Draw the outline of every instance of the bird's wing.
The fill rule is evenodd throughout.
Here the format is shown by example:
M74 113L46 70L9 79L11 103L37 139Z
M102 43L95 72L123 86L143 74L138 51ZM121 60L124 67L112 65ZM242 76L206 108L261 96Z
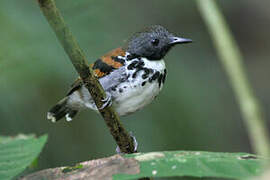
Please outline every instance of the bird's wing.
M118 56L124 57L126 53L125 52L122 48L117 48L108 53L97 60L92 64L90 66L93 70L95 75L99 80L104 89L106 90L110 88L118 85L119 83L124 81L127 77L124 66L125 64L125 60L121 58L118 58ZM82 80L80 77L71 85L71 89L69 90L67 95L71 94L75 91L79 89L80 89L83 84Z
M67 96L71 95L74 91L76 91L82 87L83 83L82 79L79 77L78 77L71 86L71 87L68 92L67 95Z

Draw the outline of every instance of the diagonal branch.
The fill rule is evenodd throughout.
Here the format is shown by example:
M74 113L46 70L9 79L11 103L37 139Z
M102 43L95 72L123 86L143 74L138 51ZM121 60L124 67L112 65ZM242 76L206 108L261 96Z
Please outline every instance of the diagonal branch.
M98 108L101 108L103 104L102 100L106 98L106 94L104 90L99 82L95 77L91 68L87 64L85 56L71 32L65 23L64 20L56 6L54 0L38 0L39 5L43 13L51 27L54 31L59 41L68 55L73 65L78 73L82 79L85 85L95 102ZM114 110L112 106L98 110L103 117L106 123L109 128L112 135L119 147L122 153L134 153L134 145L132 137L129 134L124 128L120 121L119 117Z

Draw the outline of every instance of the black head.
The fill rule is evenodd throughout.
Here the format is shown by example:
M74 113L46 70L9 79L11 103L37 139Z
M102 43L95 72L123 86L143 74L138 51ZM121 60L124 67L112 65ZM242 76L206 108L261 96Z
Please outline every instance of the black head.
M126 46L126 50L133 55L137 57L145 57L150 60L159 60L163 58L171 48L172 47L177 44L189 43L193 40L177 37L170 33L163 27L159 25L155 25L149 27L142 31L136 33L131 37Z

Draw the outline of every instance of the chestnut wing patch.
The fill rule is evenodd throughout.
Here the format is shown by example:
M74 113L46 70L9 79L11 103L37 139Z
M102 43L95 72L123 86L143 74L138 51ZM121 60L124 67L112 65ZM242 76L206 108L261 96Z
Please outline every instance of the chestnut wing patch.
M112 71L121 67L125 64L125 60L117 57L120 56L125 56L126 53L125 52L122 48L119 48L115 49L103 56L95 62L95 63L91 65L91 67L94 71L95 75L99 78L100 78L111 73Z
M126 53L125 52L122 48L119 48L115 49L106 54L89 66L93 69L94 73L94 75L98 78L104 77L112 72L116 69L118 69L123 66L125 65L125 60L118 58L118 56L122 56L124 57ZM83 83L80 77L71 85L71 89L69 90L67 95L69 95L73 93L75 91L79 89L80 89L83 84Z

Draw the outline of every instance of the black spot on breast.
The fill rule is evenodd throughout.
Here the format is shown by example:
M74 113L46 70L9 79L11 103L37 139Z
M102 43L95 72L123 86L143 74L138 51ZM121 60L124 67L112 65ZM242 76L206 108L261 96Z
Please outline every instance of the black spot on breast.
M149 82L151 83L151 82L156 80L160 75L160 72L158 71L154 73L152 77L149 78Z
M132 58L132 56L131 55L127 55L127 60L131 60Z
M136 78L137 72L134 72L132 76L132 78Z
M136 71L133 73L132 78L136 78L138 72L144 69L142 68L144 67L138 66L136 67Z
M148 76L148 74L143 74L142 77L142 79L146 79Z
M167 72L165 68L162 80L163 85L164 83L165 82L167 73Z
M123 89L121 88L119 88L119 93L122 93L123 91Z
M135 67L138 68L144 68L142 67L146 64L142 61L138 61L140 62L136 64Z
M116 86L115 86L111 88L112 91L116 91Z
M142 85L143 87L146 83L146 82L147 81L142 82L141 86Z
M127 69L130 70L136 69L134 70L136 71L132 74L132 78L136 78L138 72L147 68L142 67L146 64L141 60L139 58L139 61L135 61L133 62L129 65L128 65Z
M126 79L128 79L130 77L130 73L129 75L128 73Z
M148 78L149 74L153 72L153 70L152 69L144 68L143 71L144 69L144 74L142 76L143 80L144 79Z
M136 61L132 62L132 63L128 65L127 69L130 70L136 69L135 68L135 67L138 63L138 61Z
M158 77L159 88L160 87L162 82L163 76L163 74L159 74L161 75Z
M126 89L128 87L126 86L122 87Z

